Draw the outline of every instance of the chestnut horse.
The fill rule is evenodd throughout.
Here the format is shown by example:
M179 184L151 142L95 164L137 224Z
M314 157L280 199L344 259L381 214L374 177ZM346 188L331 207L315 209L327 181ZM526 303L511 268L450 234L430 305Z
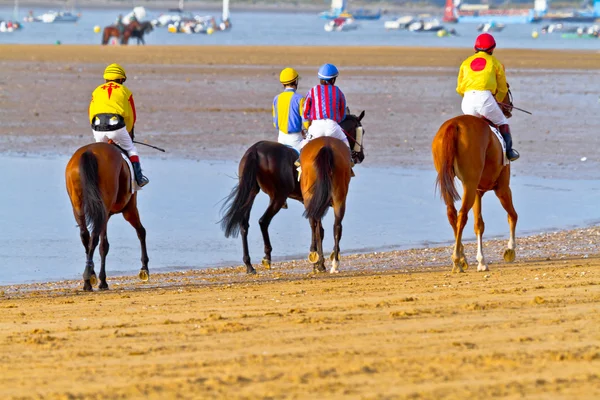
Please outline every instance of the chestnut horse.
M139 278L144 281L149 280L148 259L146 248L146 231L141 222L137 207L137 192L132 193L131 187L132 183L130 170L119 149L114 145L106 143L94 143L80 148L74 154L68 163L65 172L67 189L72 205L75 218L80 230L80 236L87 255L86 266L83 274L84 284L83 290L90 291L97 282L94 266L93 257L96 246L100 243L101 268L99 276L100 280L99 289L104 290L108 289L106 278L105 263L109 248L107 237L107 226L109 218L114 214L122 213L124 218L135 228L140 241L142 255L141 259L142 267L139 274Z
M455 243L452 257L453 263L453 272L463 272L468 267L462 242L462 236L469 210L473 207L474 217L474 230L477 237L477 271L488 271L483 252L482 238L484 231L484 223L481 212L481 199L488 190L493 190L508 214L510 233L508 245L503 257L507 263L515 260L515 232L518 216L513 205L510 184L510 163L503 165L504 153L501 145L485 119L469 115L462 115L446 121L439 129L433 140L432 147L433 158L437 174L436 186L440 187L442 197L446 205L448 220L454 231ZM460 197L455 187L454 177L461 179L463 187L462 205L458 214L454 204ZM511 104L502 110L509 116ZM510 95L504 100L510 102Z
M264 243L264 257L261 264L267 268L271 268L271 256L272 248L269 236L268 228L272 219L285 205L288 198L302 202L303 198L294 162L298 157L298 153L293 149L280 143L269 141L260 141L250 147L240 161L238 170L239 182L233 189L223 205L224 215L220 222L226 237L236 237L241 231L243 248L243 261L247 269L247 273L253 274L257 272L252 265L248 247L248 234L250 213L256 196L261 190L269 196L270 202L265 212L259 220ZM364 110L358 117L351 115L347 109L346 119L339 124L349 137L349 142L353 148L357 161L361 161L365 158L362 146L362 137L365 133L360 122L365 114Z
M129 39L134 31L137 31L141 29L141 26L138 21L133 21L125 26L122 36L118 27L114 25L106 26L103 31L102 41L102 45L107 45L111 37L115 37L120 40L120 44L127 45Z
M322 244L324 233L322 225L322 219L331 205L333 207L335 216L333 233L334 237L334 248L330 258L332 260L331 273L338 273L339 263L340 242L342 234L342 223L345 213L346 199L348 192L351 175L351 156L348 148L340 139L329 137L319 137L306 144L302 150L300 157L301 170L300 185L305 207L304 216L309 219L312 233L312 239L308 259L313 265L313 269L322 272L326 271L324 261Z

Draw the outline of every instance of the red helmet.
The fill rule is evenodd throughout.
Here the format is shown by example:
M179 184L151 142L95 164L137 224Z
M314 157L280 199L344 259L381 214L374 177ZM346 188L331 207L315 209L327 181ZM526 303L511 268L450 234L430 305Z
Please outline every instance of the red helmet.
M488 33L483 33L478 36L475 42L475 46L474 47L475 51L480 51L489 52L493 50L496 46L496 43L494 37Z

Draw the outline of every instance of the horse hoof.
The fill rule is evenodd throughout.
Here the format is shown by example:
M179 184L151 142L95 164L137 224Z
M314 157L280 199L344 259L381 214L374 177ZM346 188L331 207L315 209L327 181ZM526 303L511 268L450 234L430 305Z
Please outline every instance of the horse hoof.
M311 251L308 256L308 259L310 263L314 264L318 262L320 258L318 253L317 252Z
M461 264L462 269L461 267L461 272L465 272L469 267L469 266L466 260L464 259L462 259L461 262L462 266Z
M329 257L330 261L334 261L335 259L335 252L332 252Z
M93 290L92 286L88 281L84 281L83 291L86 292L93 292Z
M478 265L477 270L478 272L482 272L489 271L489 267L485 264L481 264L483 265Z
M139 279L143 281L143 282L147 282L149 279L149 274L147 270L141 269L138 275Z
M248 267L250 268L247 268L247 274L251 275L255 275L257 274L256 270L252 267Z
M271 269L271 260L264 258L262 260L262 265L267 269Z
M95 274L92 274L89 280L90 284L92 287L97 285L98 284L98 280Z
M515 259L516 258L516 254L515 250L511 249L506 249L503 256L504 261L508 263L512 263Z
M100 285L98 287L99 290L108 290L109 288L107 283L100 283Z

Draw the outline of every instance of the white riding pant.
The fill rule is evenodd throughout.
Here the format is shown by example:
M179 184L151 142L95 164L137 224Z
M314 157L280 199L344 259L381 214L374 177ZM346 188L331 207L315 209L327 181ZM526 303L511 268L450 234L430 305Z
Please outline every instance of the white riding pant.
M134 156L138 156L137 150L132 140L130 135L125 127L124 127L114 131L97 131L93 130L94 138L96 142L108 142L110 138L113 141L122 148L128 153L129 157Z
M471 115L479 117L483 117L487 119L498 126L508 124L508 121L494 97L490 91L476 91L474 90L465 92L462 102L461 107L464 114Z
M325 136L330 137L334 137L341 140L350 148L348 140L345 134L337 122L328 118L323 120L313 120L308 130L307 138L302 141L300 148L304 147L309 141L319 137Z
M302 142L304 138L301 133L285 133L279 130L278 141L280 143L292 147L298 151L300 151Z

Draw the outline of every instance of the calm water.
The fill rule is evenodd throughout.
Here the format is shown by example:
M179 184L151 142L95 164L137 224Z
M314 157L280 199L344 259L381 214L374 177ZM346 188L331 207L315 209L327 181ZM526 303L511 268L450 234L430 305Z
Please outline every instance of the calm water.
M383 26L384 21L396 17L391 15L376 21L360 21L360 28L354 31L326 33L323 28L324 22L313 13L284 13L238 12L234 9L232 15L233 29L228 32L221 32L211 35L189 35L168 33L165 27L157 29L147 37L147 44L208 45L365 45L471 47L473 40L477 33L475 24L460 24L452 25L461 36L455 37L438 38L435 33L418 33L399 31L386 31ZM22 31L0 34L0 43L21 43L52 44L59 40L64 44L100 44L101 36L92 32L95 25L105 26L113 23L119 13L124 13L130 10L117 9L99 10L81 9L82 16L77 24L59 24L25 23ZM508 26L503 32L494 34L500 47L513 48L582 49L600 49L600 40L584 39L563 39L558 35L541 35L537 40L531 37L532 29L539 29L541 25L516 24ZM12 7L0 7L0 19L11 19L13 11ZM155 10L148 10L147 20L157 16L163 11ZM30 8L21 7L19 19L21 21ZM43 8L34 8L35 16L48 10ZM211 13L205 12L209 14L219 16L218 12Z
M68 158L0 156L0 186L4 189L0 201L0 284L79 278L83 270L85 258L64 184L64 170ZM236 181L237 163L154 159L146 157L144 163L145 170L153 182L139 194L141 218L148 232L148 247L151 271L241 264L241 239L224 239L217 222L222 198L226 196ZM450 243L452 232L445 215L445 207L434 193L434 172L405 170L394 168L371 168L359 166L351 184L342 242L343 253L381 249L396 249ZM517 176L513 181L514 202L520 216L518 228L519 234L590 224L597 220L597 207L600 185L598 181L549 180ZM301 215L304 206L295 201L289 201L289 210L282 210L275 218L270 229L275 259L305 258L311 237L308 222ZM136 233L118 214L109 223L108 233L111 246L107 261L109 276L138 272L140 252ZM491 194L484 198L484 215L486 223L486 237L507 237L506 215L496 198ZM262 255L262 240L257 220L267 207L267 197L262 193L257 199L251 219L250 236L251 253L254 262L260 262ZM327 250L332 247L332 212L325 219ZM466 238L473 238L472 217L466 231Z

